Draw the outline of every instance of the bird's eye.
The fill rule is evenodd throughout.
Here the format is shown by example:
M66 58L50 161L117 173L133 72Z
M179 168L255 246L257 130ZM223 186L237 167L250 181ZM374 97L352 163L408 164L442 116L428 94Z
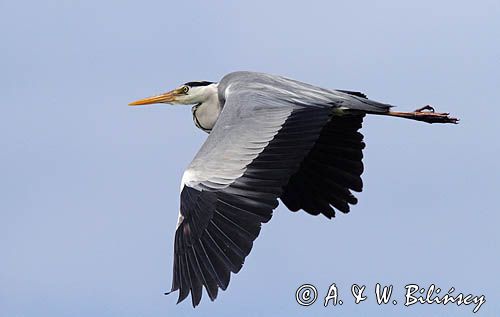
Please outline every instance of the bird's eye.
M187 94L189 90L189 87L188 86L184 86L181 88L183 93Z

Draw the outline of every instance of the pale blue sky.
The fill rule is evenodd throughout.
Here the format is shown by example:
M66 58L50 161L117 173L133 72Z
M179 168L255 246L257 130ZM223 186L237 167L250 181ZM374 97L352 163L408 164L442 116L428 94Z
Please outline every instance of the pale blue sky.
M500 172L499 164L500 10L499 1L310 1L294 4L290 1L5 1L0 1L0 93L2 105L0 119L0 316L230 316L293 315L400 316L471 316L472 307L442 306L377 306L372 298L356 307L347 293L352 283L366 284L371 290L376 282L395 285L395 298L402 302L404 284L417 283L486 296L487 301L477 316L492 316L500 310L499 206ZM365 153L364 192L359 195L360 202L349 215L340 215L334 220L291 212L280 206L257 240L243 268L214 304L205 297L195 311L188 300L176 306L176 295L162 295L171 285L174 228L177 220L180 176L206 136L194 127L189 107L156 106L135 108L125 106L130 101L164 91L186 81L202 79L216 81L233 70L254 70L284 75L322 86L364 91L374 99L398 105L400 110L409 110L430 103L463 119L459 126L440 126L380 117L366 118L363 131L367 145ZM342 307L298 306L293 299L296 287L306 282L315 283L322 294L332 282L338 283L346 303Z

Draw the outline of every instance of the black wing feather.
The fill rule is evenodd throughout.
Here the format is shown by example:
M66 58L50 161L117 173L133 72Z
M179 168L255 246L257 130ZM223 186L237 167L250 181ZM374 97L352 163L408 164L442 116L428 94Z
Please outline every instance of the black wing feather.
M174 267L172 291L179 290L179 303L191 293L193 306L199 305L203 285L212 301L217 297L218 289L226 290L230 279L230 272L237 273L241 268L246 257L250 252L254 241L260 232L261 224L267 222L271 217L285 186L291 177L298 169L305 156L310 152L326 123L330 120L331 112L328 107L308 107L294 110L279 131L264 150L246 168L245 174L224 189L214 190L204 188L199 190L185 185L181 194L181 214L183 218L176 231L175 238ZM322 208L328 201L323 199Z
M331 206L345 213L350 211L349 205L357 204L357 200L349 190L361 192L363 186L361 176L363 171L362 152L365 146L362 134L357 131L361 128L364 114L354 113L341 116L333 116L323 129L319 138L310 152L301 164L300 169L292 176L280 198L287 207L293 211L303 210L313 215L323 214L329 218L334 217L335 213Z

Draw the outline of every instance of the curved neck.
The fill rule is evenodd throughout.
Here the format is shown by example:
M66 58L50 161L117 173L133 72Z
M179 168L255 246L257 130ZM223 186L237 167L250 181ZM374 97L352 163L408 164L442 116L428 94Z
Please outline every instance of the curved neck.
M193 106L192 110L193 116L193 120L196 126L202 130L208 133L212 130L218 118L221 111L219 100L217 94L214 94L207 99L203 102Z

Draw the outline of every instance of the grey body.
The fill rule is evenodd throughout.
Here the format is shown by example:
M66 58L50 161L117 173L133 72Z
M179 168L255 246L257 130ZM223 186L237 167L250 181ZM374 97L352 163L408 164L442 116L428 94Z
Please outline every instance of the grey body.
M240 71L228 74L218 83L218 104L213 102L199 105L197 109L204 108L203 113L199 110L193 113L195 122L213 122L215 125L204 124L202 130L212 132L187 169L182 182L194 188L222 188L228 185L243 174L246 165L256 157L279 130L293 110L304 108L326 108L339 115L350 110L359 110L367 112L387 112L391 106L364 98L334 90L328 90L283 77L261 73ZM219 118L214 122L213 117Z
M329 90L325 89L284 77L262 73L243 71L231 73L223 77L220 83L216 84L218 93L216 100L211 99L193 106L193 118L196 126L202 130L208 133L212 130L219 115L226 102L226 91L229 86L233 88L238 89L237 94L241 94L258 92L271 100L278 102L278 106L288 106L295 103L305 105L328 106L334 108L354 109L375 112L386 112L391 106L387 104L381 103L338 90ZM246 107L253 106L250 102Z

